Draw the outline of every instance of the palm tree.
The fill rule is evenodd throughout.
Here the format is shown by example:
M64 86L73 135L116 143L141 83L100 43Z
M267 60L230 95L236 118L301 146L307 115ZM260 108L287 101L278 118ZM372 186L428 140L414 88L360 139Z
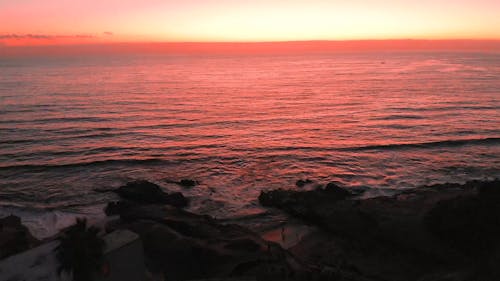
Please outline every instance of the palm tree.
M103 259L103 251L105 243L98 235L100 231L99 228L92 226L88 228L86 219L78 219L77 217L76 223L67 229L59 239L61 244L56 249L57 253L57 257L60 263L59 274L63 272L72 272L74 281L91 281L93 276L101 267Z

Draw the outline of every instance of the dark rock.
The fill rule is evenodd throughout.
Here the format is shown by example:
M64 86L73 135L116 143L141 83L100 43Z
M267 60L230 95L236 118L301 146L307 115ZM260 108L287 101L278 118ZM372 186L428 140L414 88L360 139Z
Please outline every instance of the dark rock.
M381 197L362 200L354 199L349 192L333 184L329 184L325 189L306 191L275 190L261 193L259 200L262 205L277 207L312 224L320 226L323 234L304 238L292 251L312 263L322 265L335 264L341 272L344 279L351 273L383 280L435 280L426 278L425 273L431 276L444 276L458 272L460 276L474 276L471 280L500 280L497 265L500 261L500 191L499 181L487 182L476 181L463 184L446 184L423 187L390 197Z
M188 205L189 203L188 199L180 192L173 192L175 193L171 193L166 196L163 203L166 204L177 207L184 207Z
M496 180L488 182L484 182L478 183L479 189L479 194L480 198L486 201L492 201L496 202L500 201L500 180L496 178Z
M126 211L131 208L135 208L139 206L146 203L139 203L134 201L128 200L120 200L122 201L109 202L104 210L105 214L109 216L115 215L119 215L127 212ZM187 205L187 201L183 195L179 192L175 192L168 195L162 202L162 203L166 205L170 205L176 207L182 207Z
M138 204L131 201L125 200L121 200L123 201L109 202L107 205L104 210L105 214L108 216L118 215L123 212L128 208L134 207L134 206Z
M28 229L23 225L21 224L21 220L18 216L11 215L4 218L0 219L0 259L10 256L29 249L39 244L38 240L32 236Z
M345 189L340 187L334 183L328 183L326 187L325 188L326 193L327 191L328 196L332 197L332 196L340 199L344 199L349 197L352 196L351 192L350 192Z
M118 215L119 214L121 210L120 201L116 202L108 202L108 203L104 209L104 213L108 216Z
M182 180L177 183L180 185L180 186L188 188L196 186L198 184L197 181L189 179L182 179Z
M270 268L281 268L285 270L285 274L290 274L296 276L287 280L300 280L309 269L286 251L276 244L265 241L256 234L239 225L223 224L210 217L193 214L184 210L165 205L134 205L120 210L121 224L115 227L129 229L139 234L143 243L150 270L156 272L163 272L166 280L186 280L200 278L214 278L246 276L254 276L259 280L284 280L279 278L268 279L275 274L270 272Z
M495 245L500 245L499 241L500 233L500 181L491 181L493 182L477 183L478 194L466 194L438 202L425 216L425 223L429 230L439 239L444 243L456 249L475 260L484 262L490 258L498 250Z
M226 244L225 247L229 249L236 250L240 250L252 252L253 251L258 251L261 247L258 243L251 239L236 239Z
M10 215L6 217L0 219L0 226L2 230L5 227L11 227L15 228L21 226L21 218L14 215Z
M343 200L353 195L350 192L331 183L323 189L315 189L317 190L299 192L291 190L285 190L281 189L263 192L259 195L259 202L265 206L272 206L281 208L285 208L291 211L295 208L301 208L307 206L313 206L318 200L322 202L328 202L332 203L336 201Z
M260 195L259 195L258 199L261 205L266 206L271 206L281 208L279 207L284 207L284 205L293 203L292 200L293 200L292 195L296 194L292 191L280 189L276 189L278 190L274 190L265 192L266 191L261 191Z
M299 187L303 187L305 185L305 181L301 179L300 179L296 181L296 186Z
M300 179L296 181L296 186L299 187L304 187L306 185L313 183L313 181L309 179L305 179L305 180Z
M139 203L154 204L166 204L178 207L184 207L188 205L188 200L181 193L177 193L167 194L157 185L147 181L141 180L127 183L126 185L119 188L115 191L118 195L124 199L132 201Z
M148 203L163 203L164 198L167 194L157 185L153 183L146 181L140 180L127 183L126 185L122 186L114 191L121 197L125 199L139 202Z

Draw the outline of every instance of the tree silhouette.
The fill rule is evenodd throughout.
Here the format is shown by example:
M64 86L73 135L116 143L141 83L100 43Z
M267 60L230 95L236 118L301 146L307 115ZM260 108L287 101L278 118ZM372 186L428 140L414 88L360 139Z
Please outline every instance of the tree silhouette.
M92 226L87 228L87 219L77 219L76 223L67 229L60 238L60 244L56 249L57 253L57 257L60 263L59 274L63 272L72 272L74 281L91 281L93 276L101 267L103 260L104 241L98 236L99 228Z

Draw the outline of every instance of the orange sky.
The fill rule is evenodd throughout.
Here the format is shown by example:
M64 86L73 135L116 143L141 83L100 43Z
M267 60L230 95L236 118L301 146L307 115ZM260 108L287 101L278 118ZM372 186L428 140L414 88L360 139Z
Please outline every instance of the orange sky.
M375 39L500 39L500 1L496 0L340 0L178 0L35 0L0 0L0 43L6 45L46 45L123 42L206 41L226 42L251 41L338 40Z

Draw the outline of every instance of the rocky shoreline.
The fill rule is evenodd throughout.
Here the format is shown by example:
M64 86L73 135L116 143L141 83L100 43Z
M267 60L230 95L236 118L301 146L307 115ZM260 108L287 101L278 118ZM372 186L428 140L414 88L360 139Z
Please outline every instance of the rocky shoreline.
M277 190L261 193L259 200L265 206L280 208L289 214L302 219L306 222L320 227L322 231L309 235L289 251L303 260L320 266L333 268L340 276L355 273L372 280L500 280L500 257L499 253L500 217L500 180L486 182L474 181L463 184L449 184L426 186L389 197L382 197L360 200L346 190L332 184L310 191L297 191Z
M114 191L122 198L117 202L110 202L105 211L111 218L104 231L109 232L119 229L128 229L138 234L143 242L146 264L152 280L192 280L206 278L234 278L230 280L348 280L371 281L380 280L395 281L404 280L427 281L450 280L456 281L481 280L500 280L500 180L487 181L473 181L462 184L446 184L427 186L403 192L394 196L360 199L360 191L354 192L331 183L325 186L317 185L311 190L298 189L290 190L281 189L262 192L259 197L260 204L269 208L278 208L307 225L315 226L314 230L286 250L277 243L265 240L258 234L239 225L226 223L208 216L191 213L183 209L190 201L180 193L165 193L158 185L145 181L134 181ZM26 239L16 240L18 244L25 247L14 248L3 238L13 231L12 227L0 229L2 239L0 252L4 257L36 245L37 241L27 234L23 234ZM297 186L302 187L313 182L304 179ZM14 228L23 233L26 229L19 223ZM10 252L5 251L5 245L10 245ZM9 218L6 222L14 223L15 219Z
M120 219L108 224L106 231L110 232L117 229L126 229L131 230L138 234L143 242L147 266L154 275L160 274L167 280L188 280L204 278L237 277L251 277L260 280L305 280L310 279L312 273L308 267L276 243L264 240L257 234L245 228L235 224L226 224L208 216L195 214L182 209L189 202L179 193L166 194L155 184L145 181L135 181L128 184L114 191L121 196L122 201L109 203L106 209L107 215L119 215Z

